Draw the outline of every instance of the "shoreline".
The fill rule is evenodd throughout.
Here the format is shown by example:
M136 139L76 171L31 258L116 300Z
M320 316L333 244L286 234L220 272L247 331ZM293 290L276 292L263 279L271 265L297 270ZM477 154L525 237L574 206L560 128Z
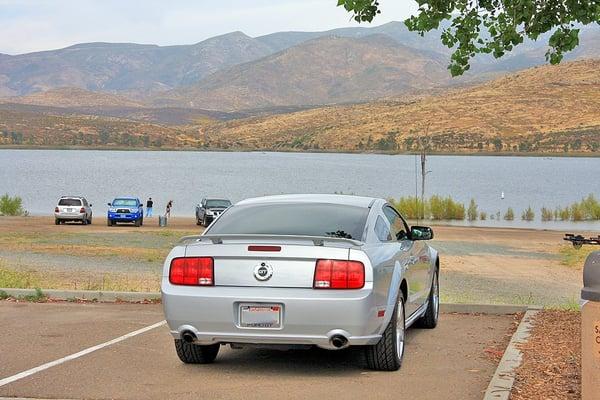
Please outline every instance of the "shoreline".
M235 153L286 153L309 154L341 154L388 155L392 156L401 155L418 155L421 153L415 152L399 152L379 151L375 150L371 151L330 150L322 149L318 150L302 151L298 149L246 148L230 148L226 149L216 148L201 148L203 149L188 147L184 148L168 147L155 148L133 147L108 147L68 146L46 146L24 145L0 145L0 150L54 150L77 151L112 151L135 152L194 152L207 153L212 152ZM600 158L600 153L584 152L556 153L530 152L429 152L427 156L459 156L504 157L524 157L547 158Z
M458 231L463 230L472 232L479 231L493 230L498 232L503 231L510 231L524 233L543 233L545 232L554 234L561 233L587 233L598 234L600 231L600 221L581 221L582 224L596 223L595 229L586 229L586 227L579 227L575 226L570 229L564 229L560 227L554 227L549 226L545 228L513 226L501 226L468 224L468 221L458 221L455 224L450 221L444 221L434 220L426 221L406 220L411 225L425 224L435 229L440 228L446 230L454 230ZM10 224L20 221L25 221L34 223L39 222L44 222L49 225L53 225L54 217L50 215L32 214L25 216L0 216L0 226L3 221ZM183 229L204 229L196 224L195 216L185 215L174 215L169 220L168 228ZM149 220L145 220L145 224L142 229L163 229L158 226L158 216L154 216ZM105 225L104 214L103 215L94 217L96 221L101 221L101 224L97 222L92 226ZM133 225L128 224L124 224L119 227L133 227ZM553 224L550 220L547 224ZM78 224L72 223L73 227Z

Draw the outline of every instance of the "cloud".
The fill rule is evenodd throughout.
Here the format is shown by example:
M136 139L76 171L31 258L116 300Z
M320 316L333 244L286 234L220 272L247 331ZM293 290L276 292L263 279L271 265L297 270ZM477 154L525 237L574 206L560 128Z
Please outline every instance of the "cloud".
M213 36L239 30L254 37L278 31L297 30L325 30L340 27L357 25L343 8L336 7L336 0L170 0L128 0L0 0L0 52L13 54L65 47L77 43L96 41L150 43L162 45L195 43ZM378 24L405 18L416 9L415 1L381 0L383 13L374 21Z

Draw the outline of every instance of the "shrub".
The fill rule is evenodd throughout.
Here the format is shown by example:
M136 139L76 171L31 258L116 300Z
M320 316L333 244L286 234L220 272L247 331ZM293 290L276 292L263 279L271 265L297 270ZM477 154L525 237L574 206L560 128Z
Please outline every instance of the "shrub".
M504 215L504 220L511 221L515 220L514 219L514 211L513 209L509 207L507 211Z
M454 201L450 196L443 198L441 196L433 195L429 201L429 206L430 218L437 220L465 220L465 208L463 204Z
M408 219L421 219L450 220L465 220L465 209L464 205L455 201L450 197L445 198L435 195L424 202L414 196L402 197L397 200L391 199L387 200L393 205Z
M12 197L7 194L0 197L0 215L13 216L18 216L25 215L26 213L22 206L22 200L19 196Z
M482 221L487 219L487 213L482 211L481 210L479 217L480 221L481 219ZM492 217L493 219L493 214Z
M542 221L551 221L554 219L555 215L555 213L553 213L553 211L545 207L544 206L541 210L541 217Z
M427 207L419 198L412 196L407 197L401 197L399 200L389 199L389 201L394 207L400 211L405 218L412 219L424 219Z
M555 211L555 217L556 219L560 219L561 221L565 221L570 219L571 212L569 207L564 208L558 207Z
M522 214L521 219L525 221L533 221L535 217L535 214L530 205Z
M471 199L470 202L467 212L467 217L469 221L473 221L477 220L478 212L476 203L474 199Z

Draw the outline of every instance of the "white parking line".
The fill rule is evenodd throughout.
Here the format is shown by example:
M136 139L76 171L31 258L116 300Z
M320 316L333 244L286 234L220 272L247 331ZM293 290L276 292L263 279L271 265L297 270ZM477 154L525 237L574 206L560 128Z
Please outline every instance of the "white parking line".
M1 387L16 381L61 364L71 360L76 359L85 355L133 337L149 331L165 324L164 320L154 324L129 333L101 344L88 348L76 353L67 356L54 361L49 362L6 378L0 379L0 387Z

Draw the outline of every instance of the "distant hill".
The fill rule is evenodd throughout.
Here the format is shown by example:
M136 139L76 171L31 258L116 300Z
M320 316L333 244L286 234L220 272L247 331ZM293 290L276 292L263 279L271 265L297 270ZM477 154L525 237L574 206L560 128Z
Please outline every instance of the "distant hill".
M418 141L427 134L426 141L431 151L446 152L581 152L600 151L600 60L588 60L533 68L473 87L453 90L439 95L401 101L380 101L366 104L326 107L282 115L209 124L201 129L210 141L209 146L263 149L333 150L358 151L374 150L391 151L414 151L418 149Z
M62 49L5 57L0 57L0 94L16 96L61 87L75 87L95 91L127 91L133 94L143 95L149 92L161 91L196 82L205 76L222 68L260 58L272 53L266 45L239 32L215 37L193 45L161 47L154 45L103 43L93 43L81 44Z
M358 38L329 36L307 41L267 57L219 71L207 77L198 83L189 87L181 88L159 96L154 104L186 106L220 110L235 110L277 106L293 106L359 102L398 94L412 90L426 89L449 84L450 80L444 58L437 53L422 51L402 45L386 35L377 34Z
M12 102L21 104L45 106L72 107L103 107L107 106L114 107L143 107L142 103L133 101L122 96L101 92L93 92L78 88L61 88L53 89L43 92L37 92L23 96L0 99L0 103L7 103Z
M283 32L252 38L241 32L235 32L211 38L195 44L174 46L159 46L147 44L119 43L84 43L61 49L18 55L0 54L0 97L13 97L65 87L71 87L98 92L116 93L142 102L160 93L183 89L192 86L206 88L218 85L218 76L231 68L246 63L262 61L263 66L276 53L290 50L295 46L302 46L313 40L340 37L359 44L369 36L379 38L383 47L389 46L390 38L398 45L411 48L420 55L439 61L446 68L450 51L440 43L440 31L433 31L423 37L408 31L402 22L392 22L381 26L337 29L321 32ZM513 71L545 63L546 40L546 36L536 41L528 41L501 60L495 60L489 56L479 57L473 61L473 68L463 80L453 80L452 83L486 79L508 71ZM600 57L600 27L582 29L580 47L565 59ZM382 85L364 97L370 99L374 96L386 96L397 87L412 86L410 82L402 81L391 84L388 80L388 85ZM303 98L291 101L284 96L284 103L277 103L276 99L266 98L256 103L269 105L302 104ZM223 98L223 103L235 104L234 98ZM246 90L250 91L255 89L240 86L241 98ZM373 77L381 76L381 70L375 68ZM341 99L345 103L358 97L354 93L350 99ZM370 71L364 71L365 79L371 79ZM323 100L331 98L338 102L334 93ZM426 75L431 71L424 69L419 74ZM226 89L223 95L232 96ZM243 84L243 80L237 79L237 84ZM305 58L309 66L312 60ZM240 68L240 74L247 71ZM314 92L319 88L309 88Z

